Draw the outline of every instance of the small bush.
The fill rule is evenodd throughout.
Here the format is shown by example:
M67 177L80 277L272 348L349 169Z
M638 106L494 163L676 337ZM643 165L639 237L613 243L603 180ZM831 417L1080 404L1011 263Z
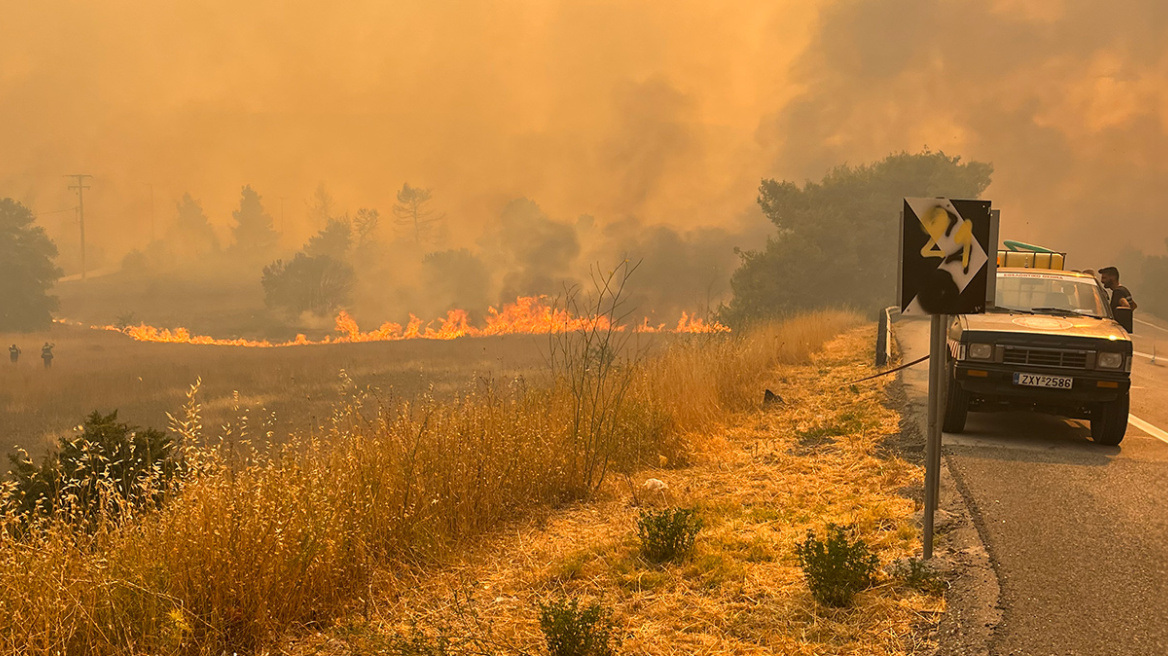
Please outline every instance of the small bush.
M74 438L61 437L57 449L48 455L40 466L35 465L24 451L9 455L13 468L14 484L11 492L4 500L8 510L25 517L63 514L75 520L91 520L101 513L117 517L129 509L146 505L157 507L178 473L179 465L174 456L175 442L161 430L145 429L117 422L117 410L105 416L95 410L84 422L82 433Z
M821 541L813 531L808 531L806 542L796 544L796 551L812 594L817 601L826 605L840 607L850 605L855 594L871 585L879 561L862 539L850 540L847 529L833 524L828 524L826 541Z
M540 627L546 639L549 656L611 656L617 653L614 643L616 639L616 627L611 610L596 602L580 609L578 599L559 598L546 604L540 603Z
M696 537L702 526L702 521L696 514L696 509L664 509L659 511L646 510L642 512L638 520L638 531L641 543L641 550L646 559L656 563L676 560L689 554L692 550Z
M935 595L943 593L947 583L940 574L929 562L915 558L910 558L897 563L893 569L892 574L903 581L910 588L929 594Z

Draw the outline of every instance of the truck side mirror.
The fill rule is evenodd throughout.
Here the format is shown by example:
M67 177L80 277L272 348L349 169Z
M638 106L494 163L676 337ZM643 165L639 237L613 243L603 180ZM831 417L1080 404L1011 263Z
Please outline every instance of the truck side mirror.
M1134 321L1133 310L1130 308L1114 308L1113 313L1115 320L1129 333L1134 333Z

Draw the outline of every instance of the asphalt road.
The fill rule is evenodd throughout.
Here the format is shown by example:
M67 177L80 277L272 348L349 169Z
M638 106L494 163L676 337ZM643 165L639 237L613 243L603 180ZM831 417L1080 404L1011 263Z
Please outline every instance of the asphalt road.
M1132 418L1125 439L1118 448L1091 443L1085 422L1029 413L971 413L964 434L943 436L945 461L964 494L999 579L1002 618L988 645L991 655L1168 655L1168 329L1137 323L1134 348L1144 354L1133 366ZM929 322L903 319L894 328L906 362L927 354ZM903 378L907 392L916 403L927 397L927 364L907 369Z

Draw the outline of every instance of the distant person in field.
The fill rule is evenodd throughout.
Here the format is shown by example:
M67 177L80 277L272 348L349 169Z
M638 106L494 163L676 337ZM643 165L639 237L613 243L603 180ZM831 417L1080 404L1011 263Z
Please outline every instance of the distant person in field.
M1120 276L1117 267L1106 267L1099 270L1102 283L1110 292L1111 297L1110 301L1110 305L1113 310L1117 308L1129 308L1134 311L1137 307L1132 295L1128 289L1120 284Z
M16 344L12 344L9 348L10 360L13 364L17 364L21 351Z
M41 355L46 369L51 368L52 362L54 356L52 350L54 346L47 341L42 348Z

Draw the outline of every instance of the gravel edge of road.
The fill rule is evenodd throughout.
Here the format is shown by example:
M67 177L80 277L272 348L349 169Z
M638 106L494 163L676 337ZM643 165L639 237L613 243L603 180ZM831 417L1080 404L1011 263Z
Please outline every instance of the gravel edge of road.
M948 582L946 594L946 612L932 628L933 638L937 645L936 654L964 656L988 656L995 632L1002 619L999 576L982 536L975 502L943 451L941 478L940 508L936 517L937 531L934 560ZM905 458L917 464L923 464L925 434L927 429L927 407L923 399L915 401L909 396L902 374L898 373L889 388L887 403L901 413L900 432L894 447ZM917 499L923 498L923 487L913 492Z

